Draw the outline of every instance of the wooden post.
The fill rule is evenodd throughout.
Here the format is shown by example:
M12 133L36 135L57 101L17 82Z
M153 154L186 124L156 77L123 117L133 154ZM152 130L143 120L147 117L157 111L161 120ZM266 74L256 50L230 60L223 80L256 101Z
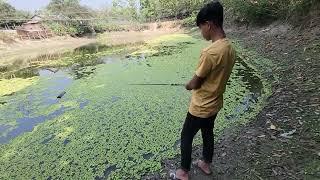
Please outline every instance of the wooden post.
M39 31L37 31L38 37L40 39L42 39L41 35Z
M44 32L45 34L45 38L48 38L47 30L45 28Z

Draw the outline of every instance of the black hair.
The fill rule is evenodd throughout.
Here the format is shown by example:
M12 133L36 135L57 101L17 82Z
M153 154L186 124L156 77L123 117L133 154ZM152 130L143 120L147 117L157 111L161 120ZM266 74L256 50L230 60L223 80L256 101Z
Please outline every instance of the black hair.
M217 1L212 1L203 7L200 11L197 16L196 22L197 26L199 26L207 21L211 21L212 22L216 25L220 27L223 27L223 22L224 16L223 7L221 3Z

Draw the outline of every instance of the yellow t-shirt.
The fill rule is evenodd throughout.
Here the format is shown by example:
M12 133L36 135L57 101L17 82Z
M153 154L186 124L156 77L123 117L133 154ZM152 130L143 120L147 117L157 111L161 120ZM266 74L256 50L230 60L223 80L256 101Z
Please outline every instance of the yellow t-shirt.
M216 114L220 111L223 106L223 94L225 91L227 83L235 63L235 51L232 46L230 41L225 38L216 41L206 48L202 50L200 60L196 72L197 76L205 79L202 85L199 89L192 91L192 96L189 111L194 116L202 118L207 118L212 116Z

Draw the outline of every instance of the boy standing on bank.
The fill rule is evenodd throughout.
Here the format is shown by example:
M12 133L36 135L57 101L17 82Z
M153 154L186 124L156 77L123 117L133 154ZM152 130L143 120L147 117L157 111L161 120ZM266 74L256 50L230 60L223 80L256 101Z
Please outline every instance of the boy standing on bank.
M212 44L206 48L202 50L201 56L193 79L185 85L187 90L192 90L192 96L188 114L187 115L181 134L181 168L176 171L176 179L187 180L189 179L188 171L189 173L191 166L192 143L194 137L199 130L201 130L203 142L203 159L196 162L195 165L206 174L209 175L213 172L209 169L213 159L214 143L214 136L213 131L214 127L214 123L218 113L223 106L223 94L225 91L227 82L229 78L235 63L235 52L230 42L226 37L223 27L223 20L224 18L223 7L220 2L211 2L201 9L197 16L196 22L201 31L203 37L208 41L212 41Z

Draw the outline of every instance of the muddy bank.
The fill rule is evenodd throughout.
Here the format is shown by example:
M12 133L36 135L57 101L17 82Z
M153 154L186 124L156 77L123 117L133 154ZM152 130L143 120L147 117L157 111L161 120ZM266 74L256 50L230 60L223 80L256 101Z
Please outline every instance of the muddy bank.
M320 158L319 154L320 150L320 105L319 93L320 77L320 22L311 26L294 28L289 25L278 24L276 23L264 28L252 28L248 30L240 28L229 31L232 37L240 39L245 47L256 50L259 54L271 60L275 65L271 72L279 76L278 80L273 82L273 92L266 105L256 118L249 124L243 127L234 135L225 135L216 146L216 162L215 167L221 167L219 163L223 163L229 168L222 169L223 176L228 177L242 179L316 179L320 178ZM222 158L221 155L225 152L236 152Z

